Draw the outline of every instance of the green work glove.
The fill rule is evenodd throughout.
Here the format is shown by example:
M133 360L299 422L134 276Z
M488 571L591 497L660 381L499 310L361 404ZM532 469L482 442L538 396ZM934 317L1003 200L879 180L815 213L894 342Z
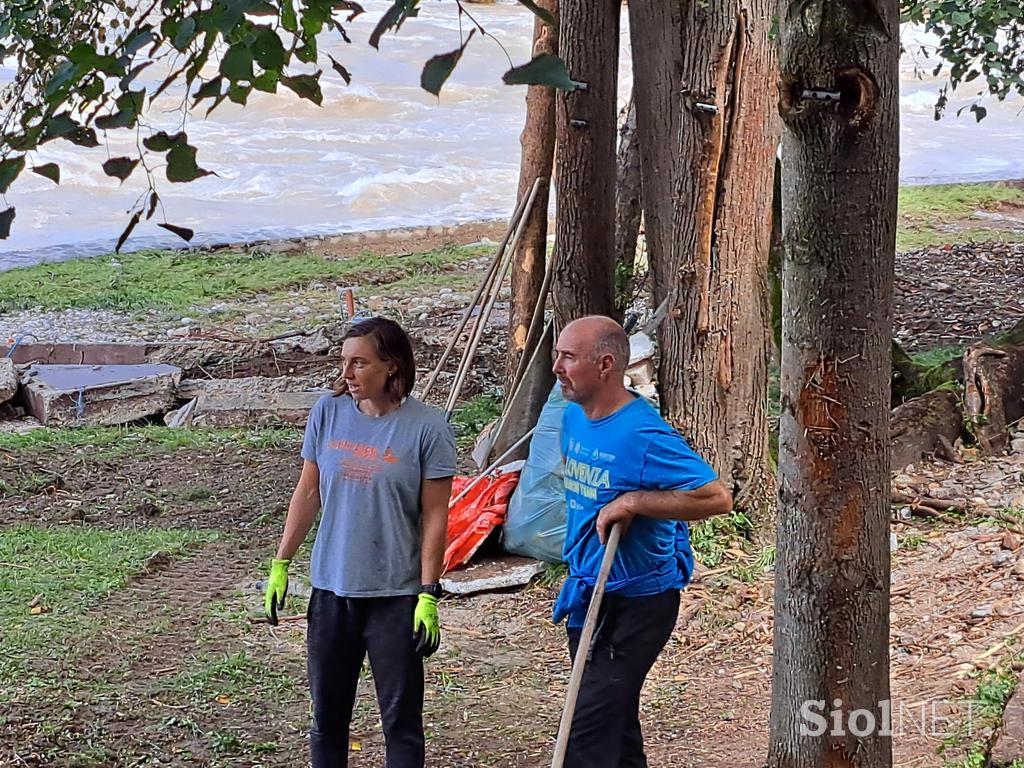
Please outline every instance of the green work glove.
M267 582L265 598L265 612L270 624L276 626L278 622L277 610L283 608L288 586L288 567L291 560L274 558Z
M438 599L429 593L421 592L418 596L417 606L414 613L413 626L414 639L417 641L416 652L427 658L439 649L440 642L440 624L437 606Z

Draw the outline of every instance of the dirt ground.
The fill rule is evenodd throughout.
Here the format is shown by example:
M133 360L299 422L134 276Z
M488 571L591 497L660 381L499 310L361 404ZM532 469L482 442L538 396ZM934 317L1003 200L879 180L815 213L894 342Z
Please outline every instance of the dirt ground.
M304 737L308 714L304 685L304 620L286 621L275 629L249 620L260 612L258 581L280 530L280 521L298 468L294 445L262 450L191 450L165 455L126 454L115 461L44 451L20 459L0 454L0 480L13 484L26 472L49 473L54 485L0 508L0 525L22 523L116 527L179 526L217 531L218 540L182 559L156 557L145 573L90 611L104 630L84 637L60 661L68 689L18 691L0 725L0 765L307 765ZM994 526L934 524L915 520L895 528L910 543L894 555L892 620L894 713L904 713L904 733L895 740L899 766L942 766L935 752L946 733L920 734L920 702L938 702L946 732L961 720L978 672L1006 659L1005 639L1019 632L1024 616L1020 545L1007 551L1004 532ZM524 591L443 601L445 646L428 664L427 723L431 766L542 766L547 764L568 671L562 632L548 621L555 587L536 584ZM766 722L770 704L772 580L769 573L744 581L724 568L702 571L684 594L678 628L645 689L643 708L652 766L757 766L766 749ZM273 696L274 686L263 680L253 701L238 693L223 701L214 685L200 699L182 682L198 658L239 656L256 658L296 684ZM382 766L384 752L369 678L365 678L353 731L352 766ZM210 734L232 733L241 745L276 745L265 757L239 746L236 754L211 742ZM92 744L104 747L98 762L83 761L83 747ZM40 655L31 664L42 673L58 661ZM217 477L215 497L195 493Z
M91 626L70 647L48 649L29 660L32 672L62 681L46 688L18 685L0 711L0 766L306 766L308 706L301 597L284 611L294 616L274 629L260 622L261 585L299 468L298 436L267 448L223 445L165 451L142 448L112 456L102 450L53 448L0 452L0 483L20 491L0 499L0 527L22 524L144 529L177 527L214 532L216 539L177 558L155 553L144 573L88 610ZM910 519L893 526L900 546L893 561L892 676L896 763L902 767L942 766L969 742L961 731L980 672L1007 661L1024 624L1024 555L1014 522L992 522L977 508L967 517L946 521ZM548 620L557 586L541 579L522 591L443 600L443 649L428 662L427 706L428 764L440 768L492 766L531 768L548 765L568 671L563 631ZM702 568L683 596L678 628L652 674L642 700L645 730L651 766L730 768L760 765L766 752L771 683L772 577L741 558L714 569ZM964 343L983 335L984 300L998 289L1000 312L1009 320L1020 307L1007 284L1019 278L1020 250L977 247L971 253L1005 254L1005 268L974 269L972 254L932 253L901 259L900 278L908 289L897 319L901 328L922 334L921 348ZM364 674L353 727L350 765L360 768L383 765L383 744L369 675ZM432 307L429 319L413 323L413 331L427 348L437 351L456 310ZM1006 460L973 459L958 470L1009 477ZM956 335L941 332L948 312L959 312ZM929 464L931 476L949 476L950 465ZM490 350L486 367L500 369L500 350ZM945 300L947 284L955 286L956 306ZM949 739L954 743L944 758L936 750ZM197 667L217 672L196 680ZM489 385L485 376L469 394Z

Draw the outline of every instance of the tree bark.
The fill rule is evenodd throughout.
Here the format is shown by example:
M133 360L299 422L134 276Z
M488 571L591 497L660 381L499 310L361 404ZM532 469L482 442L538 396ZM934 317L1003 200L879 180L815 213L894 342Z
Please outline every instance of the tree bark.
M556 98L556 184L557 190L556 255L557 260L554 281L554 298L556 322L559 328L575 318L588 314L612 315L614 308L615 181L616 175L616 96L621 0L561 0L561 51L571 78L586 84L586 88L567 93L561 91Z
M642 198L641 165L638 140L636 136L636 114L635 101L631 96L619 134L617 163L615 231L615 318L621 321L627 309L635 287L636 267L636 253L642 215Z
M833 2L790 0L780 9L781 35L780 113L783 119L783 220L785 255L783 274L783 330L773 688L767 768L887 768L892 763L891 738L883 727L889 699L889 616L890 358L899 148L898 78L899 8L897 0L840 0ZM841 728L834 734L832 710L841 712ZM828 719L820 734L811 713Z
M555 89L548 86L528 86L526 100L526 121L521 137L521 155L518 200L529 194L537 178L542 178L542 183L527 221L513 260L511 283L512 294L509 319L509 341L506 360L506 392L511 384L524 351L527 355L539 339L527 337L534 310L540 300L540 291L546 264L550 185L555 145ZM558 54L558 31L535 17L533 55ZM558 0L536 0L539 6L558 18ZM537 330L536 337L542 329L542 324Z
M772 495L766 401L770 316L767 287L773 169L779 131L771 85L776 59L770 35L775 4L769 0L725 0L711 4L687 0L632 0L629 5L644 202L644 217L655 307L668 300L669 313L659 332L661 351L658 374L662 411L733 488L737 506L747 509L757 519L771 519Z

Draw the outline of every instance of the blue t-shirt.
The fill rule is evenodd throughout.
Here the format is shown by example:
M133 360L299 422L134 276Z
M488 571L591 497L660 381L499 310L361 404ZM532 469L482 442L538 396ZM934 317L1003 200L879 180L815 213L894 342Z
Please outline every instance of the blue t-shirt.
M657 412L645 399L639 397L605 418L590 420L580 406L570 402L563 417L561 442L564 461L564 480L567 509L567 527L563 555L570 571L555 606L554 621L567 615L570 628L582 626L603 555L595 525L600 509L625 492L644 490L693 490L717 479L716 473ZM605 591L631 597L647 596L687 585L694 567L687 522L635 516L620 542Z

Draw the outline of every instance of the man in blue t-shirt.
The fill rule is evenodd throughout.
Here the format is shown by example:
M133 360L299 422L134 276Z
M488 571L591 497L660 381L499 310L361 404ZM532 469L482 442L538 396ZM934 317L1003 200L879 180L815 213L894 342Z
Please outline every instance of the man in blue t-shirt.
M554 621L566 618L571 658L575 659L582 627L609 531L614 523L622 523L623 533L613 564L574 715L564 768L643 768L647 765L639 720L639 696L647 674L674 629L679 607L679 590L689 582L694 564L687 523L730 511L732 497L715 473L647 401L626 389L622 381L629 359L629 342L621 326L610 318L592 315L569 323L558 337L553 368L568 404L563 419L562 446L567 514L567 528L563 556L570 570L554 608Z

